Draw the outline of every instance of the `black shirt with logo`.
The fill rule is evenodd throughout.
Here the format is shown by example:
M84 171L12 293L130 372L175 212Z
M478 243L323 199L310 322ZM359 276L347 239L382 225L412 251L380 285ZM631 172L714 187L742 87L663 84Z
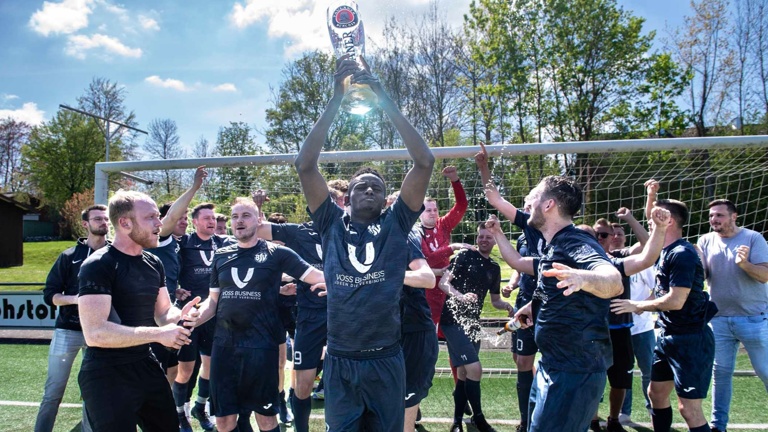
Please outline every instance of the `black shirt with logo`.
M291 249L260 239L254 247L244 249L236 245L229 246L216 250L210 281L210 289L219 291L216 327L214 335L214 343L221 346L273 349L277 349L280 344L285 342L285 332L278 312L279 292L283 272L298 280L309 271L310 266Z
M407 250L408 235L423 209L412 211L400 198L379 216L376 221L368 225L353 223L348 215L329 198L311 215L322 240L325 278L328 292L327 306L328 318L328 348L334 355L352 357L361 354L369 358L380 352L383 358L392 354L382 348L395 347L399 350L399 342L401 331L400 308L400 298L409 257Z

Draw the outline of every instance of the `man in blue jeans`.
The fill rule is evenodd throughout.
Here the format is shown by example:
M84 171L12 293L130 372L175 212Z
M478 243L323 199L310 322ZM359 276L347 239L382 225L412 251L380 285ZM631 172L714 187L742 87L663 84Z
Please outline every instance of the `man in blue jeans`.
M634 324L631 330L634 355L641 373L642 393L646 401L646 408L650 411L650 402L647 395L653 361L653 352L656 342L656 334L654 328L654 319L652 313L644 312L640 314L632 314ZM630 277L631 300L640 301L647 299L652 294L655 278L653 268L648 268ZM624 424L631 422L632 404L632 390L628 388L619 418L620 422Z
M715 340L715 354L711 431L726 431L732 392L732 380L739 343L744 345L756 373L760 377L768 392L768 283L768 244L760 233L735 225L738 213L735 205L730 200L720 199L709 203L709 220L712 232L701 237L697 243L700 248L712 299L718 306L719 311L711 322Z
M49 432L53 429L59 406L65 391L73 363L78 352L85 349L86 345L80 324L78 309L78 274L82 263L91 253L107 244L106 237L109 230L109 221L106 205L93 205L82 212L82 224L88 234L86 238L79 239L76 245L61 253L49 273L44 290L44 300L47 304L58 306L58 315L48 357L48 373L43 397L35 424L35 432ZM91 428L84 407L83 412L82 428L83 432L90 432Z

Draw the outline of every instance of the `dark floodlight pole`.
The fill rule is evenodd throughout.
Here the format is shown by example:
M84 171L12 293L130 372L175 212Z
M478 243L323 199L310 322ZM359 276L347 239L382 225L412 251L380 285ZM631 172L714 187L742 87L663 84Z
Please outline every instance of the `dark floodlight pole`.
M105 122L105 132L104 130L106 149L106 154L105 161L109 163L109 151L111 138L110 129L110 122L122 127L133 130L140 133L149 135L146 131L136 128L126 124L103 117L78 109L70 107L66 105L60 104L59 107L63 109L69 110L75 112L94 118L99 119Z

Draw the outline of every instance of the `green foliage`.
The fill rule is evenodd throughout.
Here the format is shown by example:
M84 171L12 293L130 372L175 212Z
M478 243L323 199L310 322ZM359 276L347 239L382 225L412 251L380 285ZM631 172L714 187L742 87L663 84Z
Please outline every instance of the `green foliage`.
M24 264L19 267L4 268L0 270L0 282L9 283L44 283L49 272L58 255L66 249L76 244L71 240L65 241L39 242L25 242L23 245L23 256ZM3 287L2 290L42 290L42 286L38 287Z
M213 170L208 182L209 199L217 203L229 203L237 196L250 196L254 181L259 178L267 168L263 167L240 166L220 168ZM253 135L251 127L243 122L230 122L229 126L219 128L214 155L219 156L233 156L257 154L260 150Z
M22 147L23 163L24 168L29 174L29 180L33 187L41 193L42 200L58 209L75 193L81 192L94 186L95 164L104 157L104 140L95 121L73 112L60 110L53 119L41 126L34 128L26 145Z
M305 53L298 59L287 64L282 70L283 80L277 90L273 90L271 101L274 107L266 109L266 119L268 126L265 132L266 146L269 151L275 153L296 153L316 122L320 117L333 93L333 77L335 70L335 59L326 53L319 51ZM372 113L365 117L353 116L342 112L332 127L322 150L326 151L367 149L371 147L370 134L366 127L371 121Z

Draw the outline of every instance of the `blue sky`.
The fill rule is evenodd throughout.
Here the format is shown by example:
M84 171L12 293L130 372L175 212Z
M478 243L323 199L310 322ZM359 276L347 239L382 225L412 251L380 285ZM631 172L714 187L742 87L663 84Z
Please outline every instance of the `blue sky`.
M61 104L75 105L94 76L103 77L124 86L127 92L126 107L136 113L139 127L144 129L154 118L169 118L177 122L182 144L189 150L201 135L214 143L219 127L231 121L243 121L261 129L264 125L264 110L269 106L270 86L277 87L281 79L281 67L304 50L319 48L331 51L325 23L326 1L300 0L133 1L124 4L106 0L1 0L0 9L0 119L10 116L36 124L50 119ZM646 19L646 30L657 30L657 44L666 26L678 26L689 9L688 0L619 0L620 5ZM361 17L365 20L367 37L374 38L380 33L385 17L392 15L404 19L422 14L429 7L429 0L359 0ZM439 8L450 22L460 26L470 0L439 0Z

